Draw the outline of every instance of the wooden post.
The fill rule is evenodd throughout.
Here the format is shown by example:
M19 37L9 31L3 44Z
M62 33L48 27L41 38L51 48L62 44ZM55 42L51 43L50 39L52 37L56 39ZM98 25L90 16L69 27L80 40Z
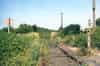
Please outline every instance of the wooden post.
M63 12L61 12L61 27L63 30Z

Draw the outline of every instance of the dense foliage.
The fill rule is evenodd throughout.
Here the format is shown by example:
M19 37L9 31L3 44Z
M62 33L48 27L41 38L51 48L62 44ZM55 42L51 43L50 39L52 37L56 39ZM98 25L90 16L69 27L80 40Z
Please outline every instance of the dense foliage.
M96 21L96 25L99 26L100 26L100 19L99 17Z
M10 28L13 33L9 33L8 35L7 30L7 28L3 28L1 32L0 30L0 66L36 66L36 64L38 64L39 57L44 54L47 56L48 55L48 51L47 48L48 50L47 44L48 44L47 42L49 41L47 41L50 37L50 32L54 30L51 30L44 28L39 27L35 25L32 25L22 24L17 28ZM58 45L61 40L62 40L66 43L64 44L69 44L69 45L78 47L83 48L83 49L87 47L87 33L80 32L80 25L76 24L72 24L66 27L60 32L59 33L59 34L54 41L59 42L57 43ZM100 36L99 38L100 31L100 27L98 27L97 26L96 30L92 36L92 46L95 47L100 48ZM100 26L99 24L100 19L96 19L98 20L96 21L98 26ZM37 32L40 34L33 33L31 32ZM30 34L27 34L28 33Z
M54 30L49 29L41 27L40 27L36 25L31 25L25 24L21 24L16 28L12 28L14 27L10 26L10 32L19 33L23 33L36 32L44 33L45 32L56 31ZM1 29L3 30L1 31L8 32L8 27L5 27Z
M74 34L79 34L80 32L80 25L76 24L72 24L64 28L62 32L65 34L63 35Z
M39 38L33 39L34 35L33 34L35 33L28 35L30 34L19 34L9 33L9 34L5 32L0 31L0 66L36 66L37 63L40 56L40 51L41 45L45 47L48 47L47 46L47 42L44 41L46 40L42 40ZM48 49L46 48L44 49L47 50ZM47 52L46 50L46 54L47 54Z
M85 45L87 44L86 35L84 34L80 34L78 35L66 35L63 39L63 40L65 43L66 44L73 46L84 48L88 46Z
M87 41L88 35L87 37L87 32L83 33L85 32L80 32L80 34L70 34L64 35L64 34L60 32L60 35L58 36L62 37L62 40L66 43L64 44L69 44L69 45L78 47L83 48L87 48ZM100 48L100 36L99 38L100 32L100 27L98 27L100 26L96 27L95 32L93 32L92 36L91 34L92 44L93 49L94 47L96 48ZM63 38L62 36L63 34Z
M9 63L13 61L11 59L17 56L20 52L24 51L24 49L29 47L28 43L29 45L30 43L30 41L25 41L28 39L22 36L19 36L15 34L10 33L10 34L0 31L0 66L5 66L5 64L11 64Z
M8 32L8 27L5 27L1 29L3 30L1 31ZM10 26L9 27L10 31L13 32L14 32L14 28Z
M100 33L100 26L98 27L96 27L96 31L94 33L92 37L92 43L94 47L100 48L100 35L99 37Z
M33 26L25 24L20 24L18 28L16 30L17 33L26 33L34 31L33 29L35 29L31 27Z

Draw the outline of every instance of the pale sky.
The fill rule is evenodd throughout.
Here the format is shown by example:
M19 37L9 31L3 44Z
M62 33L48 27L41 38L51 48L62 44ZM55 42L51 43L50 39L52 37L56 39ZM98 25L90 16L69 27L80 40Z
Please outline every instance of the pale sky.
M86 27L88 23L88 18L91 18L92 20L92 0L0 0L0 27L3 27L7 25L4 24L4 20L5 20L10 16L13 20L12 19L13 23L12 25L15 27L16 27L20 24L24 23L33 25L34 24L35 24L41 27L44 27L52 29L58 29L60 26L60 12L63 12L64 13L63 18L64 16L64 27L70 24L79 24L83 27ZM96 16L97 18L100 17L100 0L96 0Z

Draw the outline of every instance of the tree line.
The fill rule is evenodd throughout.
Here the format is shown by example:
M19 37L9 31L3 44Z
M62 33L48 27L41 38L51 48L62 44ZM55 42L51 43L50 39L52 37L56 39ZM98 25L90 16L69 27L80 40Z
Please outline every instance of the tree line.
M10 32L18 33L22 33L35 32L41 32L50 31L54 31L46 28L40 27L36 25L23 24L21 24L16 28L15 28L11 26L10 27ZM7 32L8 31L8 27L5 27L1 29L2 31Z
M58 30L51 30L46 28L40 27L36 25L22 24L21 24L17 27L19 28L12 28L14 27L10 26L10 31L13 32L18 33L22 33L35 32L43 32L48 31L46 32L51 31L60 31ZM61 30L64 35L73 34L79 34L81 32L80 25L78 24L71 24L65 27ZM99 26L100 26L100 18L97 18L96 21L96 25ZM2 28L3 31L7 32L8 31L7 27Z

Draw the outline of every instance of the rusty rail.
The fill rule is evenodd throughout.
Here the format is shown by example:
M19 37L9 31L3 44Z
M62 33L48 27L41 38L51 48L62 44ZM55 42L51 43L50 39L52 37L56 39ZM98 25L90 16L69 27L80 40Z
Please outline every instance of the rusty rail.
M70 50L66 48L66 51L65 48L62 47L62 45L59 45L58 48L68 57L80 65L85 63L79 58L73 55L73 54ZM63 46L64 46L64 45L63 44Z

